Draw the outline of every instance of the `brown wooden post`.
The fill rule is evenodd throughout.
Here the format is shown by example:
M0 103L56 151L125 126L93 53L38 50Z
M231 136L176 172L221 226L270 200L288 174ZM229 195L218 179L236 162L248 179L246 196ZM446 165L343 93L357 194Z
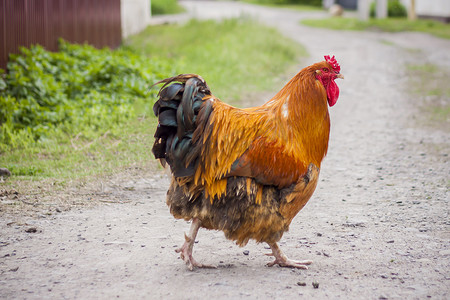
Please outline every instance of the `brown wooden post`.
M417 18L417 16L415 8L415 0L411 0L410 2L410 6L408 12L408 19L411 20L416 20Z

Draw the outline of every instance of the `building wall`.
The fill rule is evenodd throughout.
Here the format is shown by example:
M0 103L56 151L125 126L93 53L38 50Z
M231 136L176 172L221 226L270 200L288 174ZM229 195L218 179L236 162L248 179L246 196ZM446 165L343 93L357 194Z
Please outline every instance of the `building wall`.
M450 17L450 0L415 0L416 12L417 16L427 16L446 17ZM400 0L408 8L409 8L411 0Z
M147 27L150 22L151 14L151 0L121 0L121 8L122 30L122 37L126 37L133 34L137 33Z
M4 0L0 0L0 68L6 69L7 60L10 53L17 53L20 47L29 47L34 44L38 44L51 51L56 51L58 47L58 39L62 38L73 43L87 43L99 48L107 46L113 48L118 47L121 43L121 23L120 0Z

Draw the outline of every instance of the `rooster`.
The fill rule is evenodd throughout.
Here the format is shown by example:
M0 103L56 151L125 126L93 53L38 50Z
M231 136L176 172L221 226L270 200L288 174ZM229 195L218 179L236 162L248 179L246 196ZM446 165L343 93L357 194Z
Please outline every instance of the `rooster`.
M182 247L176 250L191 270L196 267L210 267L197 262L193 257L193 246L199 228L222 230L227 238L244 247L250 239L269 244L275 260L267 265L306 269L311 261L295 261L287 258L277 244L298 212L304 207L316 188L321 162L327 152L330 129L330 119L328 109L336 103L340 92L334 80L342 77L339 65L334 57L325 56L325 60L305 68L293 78L269 101L261 106L243 109L236 108L221 101L212 94L204 79L196 74L183 74L162 80L154 85L164 83L159 92L159 98L152 109L159 120L152 152L163 166L169 165L172 179L167 195L167 203L173 216L178 219L192 220L190 231Z

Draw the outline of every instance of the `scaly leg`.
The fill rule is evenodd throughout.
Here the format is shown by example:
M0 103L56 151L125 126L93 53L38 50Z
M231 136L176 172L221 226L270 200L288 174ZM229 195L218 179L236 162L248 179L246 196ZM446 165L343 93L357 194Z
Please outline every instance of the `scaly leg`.
M191 272L195 267L202 268L216 268L213 266L200 264L194 259L192 255L194 242L201 224L200 219L194 218L191 225L189 236L185 235L185 242L182 247L174 251L180 254L181 259L185 261L188 267Z
M268 243L272 250L272 253L267 255L276 257L274 258L276 259L272 262L267 264L267 266L271 267L277 264L282 267L290 267L302 269L308 269L307 265L311 264L313 262L310 260L300 261L296 261L288 259L284 254L279 247L277 243Z

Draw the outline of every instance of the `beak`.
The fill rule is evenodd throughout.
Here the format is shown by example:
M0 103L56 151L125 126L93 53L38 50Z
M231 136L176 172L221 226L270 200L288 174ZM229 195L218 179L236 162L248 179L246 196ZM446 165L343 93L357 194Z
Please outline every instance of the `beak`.
M336 74L336 77L342 79L344 79L344 76L343 75L339 73L340 74Z

